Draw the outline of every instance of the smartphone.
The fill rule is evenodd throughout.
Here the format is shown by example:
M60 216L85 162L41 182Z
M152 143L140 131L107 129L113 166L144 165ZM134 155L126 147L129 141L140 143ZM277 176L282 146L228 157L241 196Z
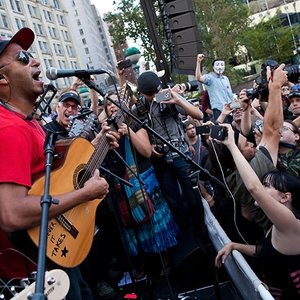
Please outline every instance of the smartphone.
M155 99L157 103L159 103L163 101L167 101L171 99L172 95L171 97L171 92L168 90L163 90L161 91L155 95Z
M228 128L217 125L212 125L211 128L210 135L211 137L221 141L225 140L225 139L227 136L227 129Z
M120 70L128 68L132 66L132 63L130 59L128 59L118 62L117 66Z
M234 101L229 104L231 109L234 109L232 110L236 109L240 109L241 107L240 102Z
M201 126L196 126L196 132L197 136L199 134L209 134L211 129L210 130L210 126L208 125L205 125Z

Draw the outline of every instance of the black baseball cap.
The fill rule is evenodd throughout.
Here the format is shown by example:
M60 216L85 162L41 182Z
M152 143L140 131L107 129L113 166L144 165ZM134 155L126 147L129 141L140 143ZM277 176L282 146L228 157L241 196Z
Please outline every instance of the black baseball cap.
M30 28L24 27L25 28L21 28L11 39L5 40L0 40L0 56L10 44L15 43L21 46L24 50L28 50L32 44L35 38L35 34L34 33Z
M161 81L156 73L155 73L151 71L145 71L139 76L137 81L138 85L138 90L142 93L146 95L152 95L157 93L161 88Z
M300 97L300 85L298 84L293 86L292 86L290 90L290 92L288 96L289 99L295 97Z
M62 93L58 99L58 102L63 102L69 100L70 100L74 101L77 105L81 105L81 102L80 97L78 93L74 91L69 91Z

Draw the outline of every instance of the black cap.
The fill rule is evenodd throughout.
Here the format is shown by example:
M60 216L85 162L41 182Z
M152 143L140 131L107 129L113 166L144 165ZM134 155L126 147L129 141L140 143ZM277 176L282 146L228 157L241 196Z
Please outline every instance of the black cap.
M139 76L137 81L138 85L138 90L142 93L147 95L151 95L157 93L161 88L161 82L157 74L151 71L145 71Z
M288 98L296 97L300 97L300 85L298 84L293 86L292 86L290 90L291 90L288 96Z
M15 43L21 46L23 50L28 50L32 44L34 40L35 36L34 32L29 28L26 27L22 28L10 39L8 40L0 40L0 56L10 44Z
M81 102L79 94L75 91L68 91L63 93L62 93L58 99L58 102L63 102L69 100L71 100L75 102L76 104L81 105Z

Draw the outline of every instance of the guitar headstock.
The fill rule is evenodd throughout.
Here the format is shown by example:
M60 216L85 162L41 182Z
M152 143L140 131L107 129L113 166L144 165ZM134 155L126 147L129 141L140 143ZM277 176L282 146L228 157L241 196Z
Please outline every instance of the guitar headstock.
M48 300L52 300L63 299L67 294L69 290L70 285L70 281L68 275L63 270L55 269L56 270L47 271L45 274L45 286L44 293L47 297ZM29 299L30 296L34 294L35 290L35 277L33 274L32 278L24 278L20 280L18 285L12 285L8 283L4 284L0 283L0 291L1 289L0 299L4 299L23 300ZM16 280L13 281L16 282Z
M91 132L95 130L95 125L97 120L97 116L92 112L87 115L80 117L80 115L76 116L71 116L70 118L70 122L68 128L69 133L69 137L76 137L81 136L86 133Z

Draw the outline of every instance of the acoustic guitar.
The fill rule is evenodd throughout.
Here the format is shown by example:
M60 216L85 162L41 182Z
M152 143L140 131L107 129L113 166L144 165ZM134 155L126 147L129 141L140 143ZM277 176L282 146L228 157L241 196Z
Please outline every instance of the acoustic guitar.
M96 199L81 204L49 221L48 225L47 242L47 249L46 251L47 257L59 265L68 268L79 265L86 257L90 249L94 234L96 208L102 199ZM96 148L89 142L83 138L76 138L67 149L66 155L62 166L51 172L50 185L50 195L57 195L70 192L83 186L85 182L89 179L95 170L100 167L109 149L109 145L105 135L100 141ZM45 177L43 176L35 182L29 192L30 195L42 195L44 191L44 185ZM40 226L28 229L28 233L33 242L38 246L39 242L39 236Z
M95 230L95 215L97 207L104 198L88 201L77 206L53 219L48 222L47 245L46 254L48 258L60 266L68 268L74 267L80 264L86 257L91 247ZM105 135L100 140L96 148L88 141L80 137L74 139L64 154L64 161L62 165L55 170L51 172L49 195L57 195L70 192L83 186L86 181L90 178L96 169L100 167L109 149L109 144ZM37 180L29 191L29 195L42 195L44 191L44 185L45 177L43 176ZM34 243L39 246L39 236L40 226L29 229L27 232ZM124 120L123 112L119 111L115 117L113 123L115 128L118 128Z

